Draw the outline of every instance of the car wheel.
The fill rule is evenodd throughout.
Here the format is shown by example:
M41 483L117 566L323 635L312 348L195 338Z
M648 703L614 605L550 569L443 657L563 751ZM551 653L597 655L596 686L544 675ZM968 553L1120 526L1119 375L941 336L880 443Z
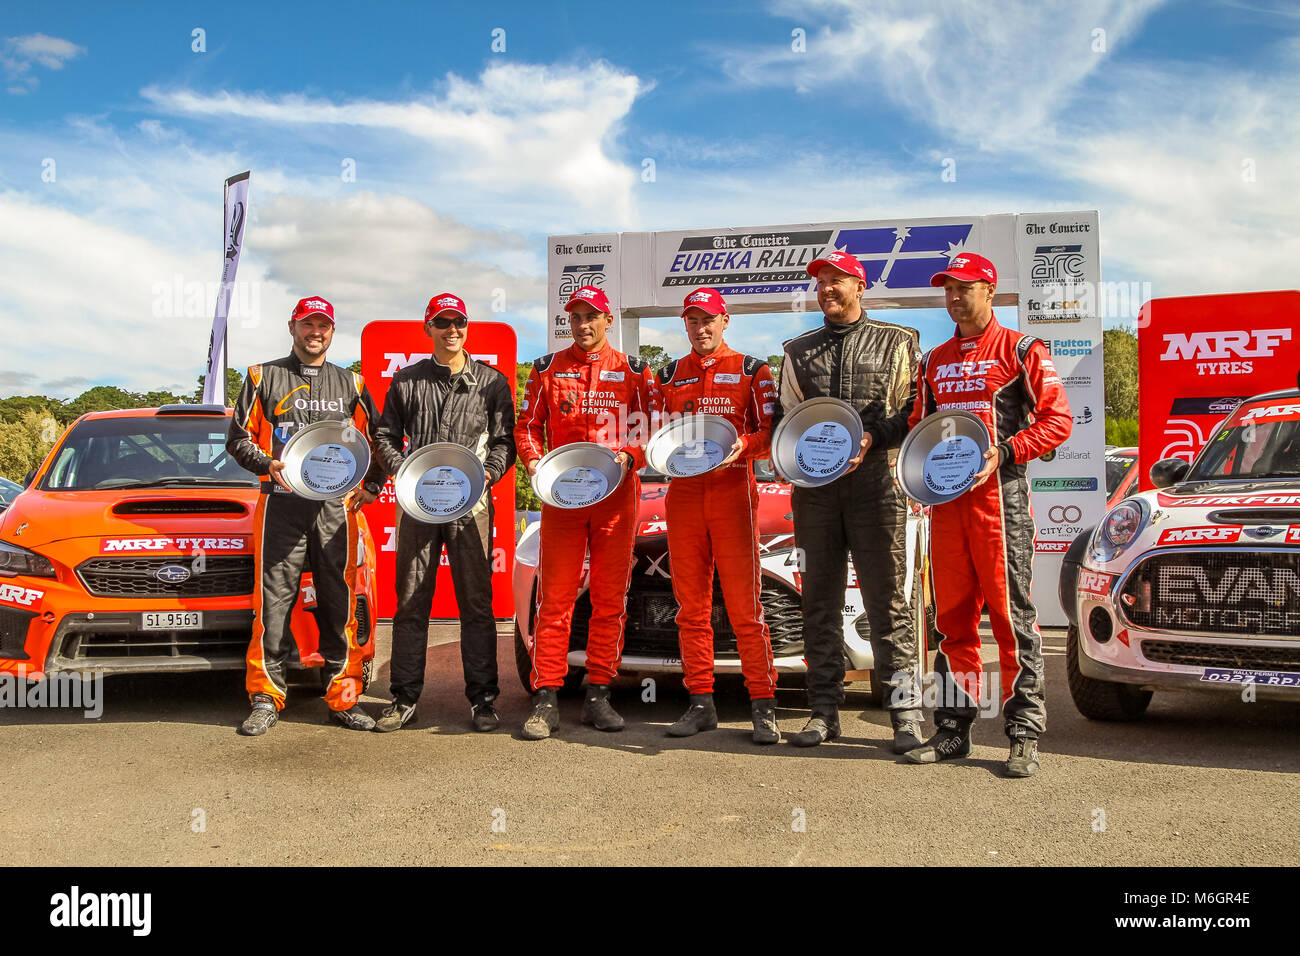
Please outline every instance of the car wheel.
M1083 716L1091 720L1112 721L1135 721L1143 716L1151 700L1152 692L1133 685L1096 680L1082 674L1079 667L1079 634L1077 626L1071 624L1067 633L1066 663L1068 684L1075 706Z
M517 621L514 626L515 640L515 659L518 677L526 692L532 694L531 676L532 662L530 652L525 644ZM586 675L585 668L570 667L562 685L558 690L559 697L571 697L579 695L582 691L582 685Z

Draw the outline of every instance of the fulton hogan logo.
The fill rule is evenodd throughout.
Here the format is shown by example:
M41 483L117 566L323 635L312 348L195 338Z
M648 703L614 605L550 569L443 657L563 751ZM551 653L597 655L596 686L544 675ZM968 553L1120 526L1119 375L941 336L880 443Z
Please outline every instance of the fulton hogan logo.
M130 927L134 936L148 936L151 931L151 893L84 893L74 884L68 893L56 893L51 898L50 925L56 927Z

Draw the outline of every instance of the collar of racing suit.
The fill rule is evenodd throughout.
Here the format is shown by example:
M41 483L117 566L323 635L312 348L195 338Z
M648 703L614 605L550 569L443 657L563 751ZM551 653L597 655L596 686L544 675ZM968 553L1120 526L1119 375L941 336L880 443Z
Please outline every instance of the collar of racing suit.
M607 338L601 348L591 352L585 350L575 342L568 350L571 356L575 361L584 362L598 362L613 350L608 338Z
M711 368L720 361L736 353L728 346L724 340L715 351L706 356L700 354L692 349L687 357L698 369L705 370Z
M478 384L473 372L475 361L467 352L465 358L465 363L460 371L453 373L449 366L438 361L435 355L430 355L431 369L433 376L437 379L449 382L453 388L463 386L467 388Z
M966 342L977 343L982 340L987 336L992 336L1003 328L994 315L982 331L973 336L964 337L960 335L960 327L955 325L954 330L954 338L961 342Z

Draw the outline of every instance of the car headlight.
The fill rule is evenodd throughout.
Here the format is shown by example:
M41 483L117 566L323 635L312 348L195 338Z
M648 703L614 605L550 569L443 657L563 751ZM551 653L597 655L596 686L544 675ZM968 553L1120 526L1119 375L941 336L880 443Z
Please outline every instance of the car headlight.
M56 577L55 571L52 563L45 557L35 552L0 540L0 576L7 577L22 575L41 577Z
M1140 534L1147 520L1148 512L1145 502L1141 499L1127 499L1109 511L1102 520L1094 533L1090 548L1090 555L1098 562L1108 562L1120 555Z

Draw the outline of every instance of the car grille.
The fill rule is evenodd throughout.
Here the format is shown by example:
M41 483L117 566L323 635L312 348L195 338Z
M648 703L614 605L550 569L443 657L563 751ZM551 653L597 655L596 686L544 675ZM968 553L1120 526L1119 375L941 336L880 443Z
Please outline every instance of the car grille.
M1157 553L1144 557L1127 580L1120 595L1119 607L1131 626L1144 629L1300 639L1300 552L1287 550L1247 551L1232 549L1209 549L1184 552Z
M217 661L239 659L245 657L249 644L251 631L247 628L195 631L156 631L112 632L78 631L64 644L64 655L75 661L114 660L135 657L168 657L191 656Z
M171 564L192 570L191 559L187 557L113 558L94 558L82 563L77 569L78 576L89 593L98 597L147 598L210 598L252 594L254 581L254 558L250 555L205 557L202 572L194 571L187 581L167 584L154 577L158 570Z
M1143 640L1140 644L1142 653L1149 661L1165 664L1204 667L1224 667L1241 669L1292 671L1300 671L1300 648L1288 648L1248 647L1228 644Z
M634 582L627 596L624 655L672 658L680 657L677 626L675 622L678 606L668 581ZM797 592L782 583L764 579L760 597L771 636L774 656L802 655L802 622L800 598ZM716 659L739 659L736 637L726 612L720 589L715 578L712 619L714 638L714 655ZM589 596L585 593L574 608L573 635L583 647L591 612Z
M37 612L6 608L0 608L0 657L22 660L28 659L25 648L28 627L32 619L37 616Z

